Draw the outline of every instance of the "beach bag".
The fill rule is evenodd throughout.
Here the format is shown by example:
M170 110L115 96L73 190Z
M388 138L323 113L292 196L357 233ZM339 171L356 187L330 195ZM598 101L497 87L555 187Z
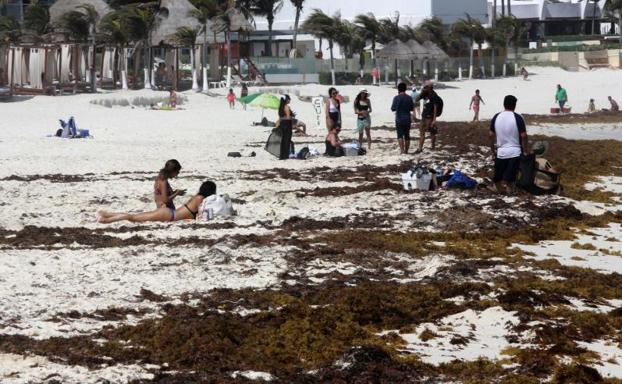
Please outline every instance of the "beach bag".
M452 175L447 182L446 187L448 188L471 189L477 188L477 182L473 179L465 175L461 171L455 170Z
M205 198L199 208L199 211L197 217L199 219L206 220L210 220L214 218L219 216L224 217L232 216L234 213L232 202L228 195L212 195Z
M344 153L345 156L359 156L360 149L361 149L359 144L357 143L348 143L343 145Z
M308 147L304 147L296 154L297 159L304 160L308 159L311 155L310 151Z
M415 190L428 191L430 188L432 180L432 175L428 169L424 167L418 166L408 171L402 175L402 179L403 185L405 191L413 191Z
M558 194L562 191L561 182L561 173L556 171L552 166L549 161L543 158L536 158L536 154L531 154L526 156L521 156L518 178L516 184L520 188L525 190L530 193L535 195L554 194Z

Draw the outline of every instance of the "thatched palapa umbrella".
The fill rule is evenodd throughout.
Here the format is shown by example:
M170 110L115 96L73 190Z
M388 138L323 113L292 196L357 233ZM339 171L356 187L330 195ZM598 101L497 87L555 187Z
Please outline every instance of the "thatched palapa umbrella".
M399 82L398 71L398 60L413 60L418 57L416 53L411 49L409 45L405 43L398 39L397 39L390 42L384 46L382 50L377 53L377 57L389 59L393 59L395 64L394 66L395 70L395 81L396 87Z
M179 48L176 44L173 36L181 27L187 27L198 30L201 26L197 19L191 16L191 11L197 9L187 0L161 0L155 29L151 35L151 46L166 46L173 47L175 53L174 88L177 90L179 70Z

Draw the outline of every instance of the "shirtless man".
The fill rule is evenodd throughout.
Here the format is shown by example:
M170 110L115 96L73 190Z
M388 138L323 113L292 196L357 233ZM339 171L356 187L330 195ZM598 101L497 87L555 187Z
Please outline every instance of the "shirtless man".
M481 103L485 105L485 103L480 95L480 91L479 89L475 91L475 95L472 97L469 109L474 111L474 115L473 122L479 121L479 119L480 103Z

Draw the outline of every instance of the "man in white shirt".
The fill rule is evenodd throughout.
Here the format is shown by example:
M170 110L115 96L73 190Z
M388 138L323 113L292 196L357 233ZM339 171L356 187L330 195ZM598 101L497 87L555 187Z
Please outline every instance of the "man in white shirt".
M493 180L498 189L500 185L508 193L512 192L516 180L519 167L521 154L527 155L528 141L525 122L522 116L514 112L516 107L517 101L516 97L509 95L504 98L504 105L505 111L496 114L491 121L490 136L490 142L491 148L495 162L495 174Z

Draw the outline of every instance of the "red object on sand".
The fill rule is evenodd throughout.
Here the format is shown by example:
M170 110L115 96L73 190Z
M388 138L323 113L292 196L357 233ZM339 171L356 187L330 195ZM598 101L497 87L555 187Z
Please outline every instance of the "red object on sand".
M559 114L560 112L560 108L551 108L550 111L551 114Z
M564 108L562 109L562 113L571 113L571 109L570 107L568 108Z

